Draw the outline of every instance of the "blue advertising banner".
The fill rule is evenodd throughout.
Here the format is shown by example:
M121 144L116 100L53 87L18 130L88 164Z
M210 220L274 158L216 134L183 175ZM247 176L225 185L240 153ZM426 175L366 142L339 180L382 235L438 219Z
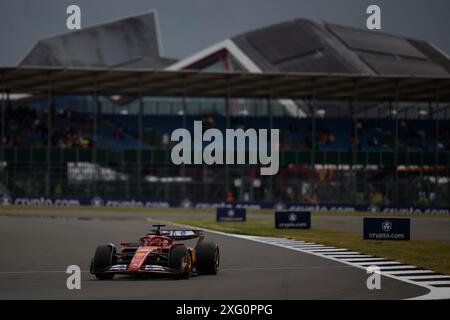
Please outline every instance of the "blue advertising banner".
M242 221L246 221L246 209L242 208L217 208L216 211L216 221L219 222L231 222Z
M75 207L81 206L102 207L125 208L180 208L203 209L229 208L238 209L272 209L278 211L286 210L293 211L315 211L336 213L337 212L380 212L386 214L399 216L408 214L433 215L450 215L450 207L397 206L395 205L381 205L377 206L369 205L357 205L341 203L311 204L296 202L265 202L251 201L247 202L241 201L195 201L188 199L173 199L165 200L134 197L130 198L110 197L54 197L50 196L24 197L5 194L0 195L0 205L39 206L47 206L62 207L66 206Z
M311 229L311 212L307 211L275 211L275 228L288 228L307 229Z
M364 240L410 240L410 218L364 218L363 227L363 234Z

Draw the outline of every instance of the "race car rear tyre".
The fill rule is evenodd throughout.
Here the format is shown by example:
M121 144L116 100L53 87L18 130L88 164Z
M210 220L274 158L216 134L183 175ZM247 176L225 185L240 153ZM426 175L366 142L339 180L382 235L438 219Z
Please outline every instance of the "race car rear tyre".
M220 258L219 247L214 243L210 241L202 241L197 244L195 249L196 253L196 265L199 275L214 275L218 273L220 264Z
M93 272L96 278L100 280L109 280L114 277L114 273L108 273L102 272L106 269L114 264L116 259L115 255L116 251L115 247L108 245L102 245L97 247L93 260Z
M180 270L180 274L175 277L183 279L189 278L192 267L192 260L191 256L189 252L185 246L176 246L171 248L169 255L168 265L170 269Z

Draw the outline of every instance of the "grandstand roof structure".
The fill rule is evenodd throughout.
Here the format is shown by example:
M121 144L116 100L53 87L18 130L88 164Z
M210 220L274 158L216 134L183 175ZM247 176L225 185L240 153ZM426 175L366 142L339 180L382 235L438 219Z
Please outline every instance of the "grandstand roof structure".
M266 71L283 71L340 73L412 75L450 75L450 62L447 57L431 44L425 41L411 39L379 32L332 24L320 21L304 19L296 19L245 33L233 38L234 42L254 61Z
M307 19L295 19L240 34L211 46L175 63L167 68L172 70L197 68L202 65L202 60L208 61L207 57L221 50L228 51L236 61L239 69L252 72L303 72L348 73L374 75L450 76L450 61L447 55L432 44L426 41L408 38L379 32L332 24L326 22Z
M450 102L450 58L429 42L377 32L332 24L326 22L306 19L294 19L240 34L214 44L178 61L163 56L157 11L147 13L43 39L38 43L16 68L0 68L0 91L13 93L94 94L133 96L141 95L158 96L270 98L278 99L291 114L308 114L307 99L335 101L354 99L356 110L365 108L363 101L377 102L391 100L421 102ZM327 114L331 114L335 108L333 103L327 103Z
M144 14L130 17L108 23L90 27L42 39L38 42L21 62L19 66L27 66L76 68L80 67L99 68L119 68L124 67L128 69L161 69L173 63L177 60L164 57L159 27L158 15L155 10Z
M266 73L299 73L304 75L300 80L304 85L297 87L297 95L287 89L289 99L278 100L287 112L294 116L305 116L312 111L304 99L308 94L334 100L351 96L350 88L362 87L352 94L362 102L352 103L352 108L341 108L342 103L330 101L320 107L330 116L341 116L343 112L351 116L355 113L378 114L377 103L361 101L380 98L393 99L397 85L401 91L404 84L413 90L400 92L400 99L421 101L432 93L429 86L420 86L423 82L413 77L450 77L450 60L447 55L429 42L384 33L331 24L326 22L307 19L294 19L240 34L221 41L180 60L165 68L169 70L207 70L235 72ZM313 78L317 89L315 93L302 91ZM420 106L408 106L419 113ZM284 96L280 92L275 89L273 95ZM311 73L318 73L318 76L306 76ZM409 93L416 90L417 94L413 96ZM355 75L350 78L344 75Z
M232 72L211 72L187 70L176 71L158 70L123 70L74 68L70 69L56 68L27 68L0 68L0 90L4 92L19 93L85 94L124 95L211 97L223 97L297 99L337 100L378 101L384 100L450 102L450 76L435 76L375 75L353 74L268 72L264 73Z

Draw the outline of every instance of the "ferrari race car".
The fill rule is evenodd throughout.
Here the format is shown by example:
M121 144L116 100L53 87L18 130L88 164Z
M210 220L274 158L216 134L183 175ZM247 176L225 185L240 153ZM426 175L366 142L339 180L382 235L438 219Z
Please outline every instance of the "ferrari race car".
M201 230L161 230L166 225L156 224L154 229L139 239L139 242L122 242L119 252L113 244L98 246L91 262L90 273L100 280L111 280L115 274L143 275L148 274L165 274L174 276L176 278L188 278L192 275L216 275L219 269L220 258L218 245L210 241L206 241ZM180 240L198 239L195 248L188 247Z

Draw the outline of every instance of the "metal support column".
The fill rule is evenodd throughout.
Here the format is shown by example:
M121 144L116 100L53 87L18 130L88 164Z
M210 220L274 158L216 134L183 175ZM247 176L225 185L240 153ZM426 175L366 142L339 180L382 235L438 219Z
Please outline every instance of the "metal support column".
M186 96L184 92L183 91L182 102L182 125L184 129L187 129L187 107ZM182 182L182 194L183 198L186 198L187 191L186 186L186 182ZM181 175L184 180L186 173L186 168L184 162L181 166ZM194 150L188 150L190 151L192 157L192 151Z
M439 186L438 182L439 178L439 138L439 132L440 128L439 119L439 115L436 111L435 115L436 125L436 135L435 156L435 190L434 188L435 196L435 203L434 205L439 202L439 196L438 198L439 190ZM436 102L435 110L438 111L439 109L439 89L437 86L435 94Z
M45 183L45 195L50 197L51 171L52 167L51 162L52 162L51 155L51 151L52 143L51 139L52 131L52 114L53 96L51 86L51 81L49 75L48 84L48 90L47 95L48 93L47 101L48 99L47 112L47 163L47 167Z
M311 195L311 199L314 198L315 188L316 188L315 173L316 145L315 141L316 137L316 121L315 116L316 112L315 110L315 106L313 102L313 97L309 97L311 98L308 100L310 116L311 116L311 144L310 161L309 180L311 184L311 188L312 192Z
M142 191L143 191L142 187L143 183L143 175L142 150L144 143L143 127L144 107L144 102L142 94L142 92L140 92L139 99L139 104L138 125L138 137L139 141L138 156L138 195L142 197Z
M398 119L399 101L399 97L398 82L396 85L396 93L395 110L394 114L395 120L395 141L394 162L394 195L393 199L394 203L398 203L399 201L398 193L399 191L399 185L398 187L399 181L398 173L399 159L399 123Z
M268 99L267 103L268 107L269 123L269 131L270 133L273 128L273 119L272 100L272 90L270 87L270 93L267 99ZM269 189L270 199L271 201L275 198L273 193L274 189L273 184L274 178L273 180L273 175L270 175L269 178ZM273 152L275 152L275 150L270 151Z
M100 173L97 156L98 136L98 117L100 110L100 104L98 96L98 88L97 81L95 81L94 96L94 103L95 105L94 109L93 130L93 154L94 174L94 182L93 186L94 188L93 192L93 196L97 197L98 195L98 180L100 177Z
M226 125L226 129L230 128L230 100L229 96L228 79L227 81L227 90L225 100L225 109ZM226 196L227 192L231 192L230 181L230 172L229 165L227 165L225 160L225 190L225 195L222 196ZM226 157L226 148L225 150L224 157Z
M354 102L350 97L349 102L350 111L353 119L353 133L354 143L351 147L352 160L351 163L350 169L351 175L353 182L352 190L353 200L352 198L354 204L356 204L357 200L357 172L356 167L357 163L358 141L358 120L354 104Z
M4 159L4 145L5 141L6 127L5 114L7 106L7 99L6 101L7 93L6 85L3 80L2 100L1 109L1 153L2 169L1 182L4 188L6 189L6 183L5 178L7 167L2 165L4 164L3 163L7 164L6 163Z

